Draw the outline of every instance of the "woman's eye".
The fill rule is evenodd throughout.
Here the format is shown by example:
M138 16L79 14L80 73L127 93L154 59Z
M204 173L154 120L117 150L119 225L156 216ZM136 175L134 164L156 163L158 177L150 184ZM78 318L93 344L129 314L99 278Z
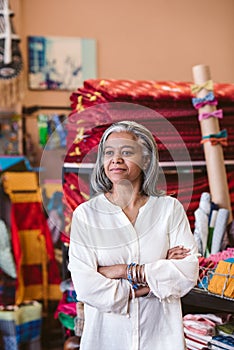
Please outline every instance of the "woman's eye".
M129 156L133 155L133 152L129 151L122 151L122 155L125 156Z
M105 151L104 154L106 156L112 156L113 155L113 151L109 150L110 151Z

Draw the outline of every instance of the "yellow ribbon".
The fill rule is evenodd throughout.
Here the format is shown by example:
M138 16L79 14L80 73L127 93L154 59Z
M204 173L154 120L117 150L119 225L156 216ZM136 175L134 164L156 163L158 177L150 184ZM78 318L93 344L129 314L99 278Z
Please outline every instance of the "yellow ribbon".
M193 94L197 94L199 92L203 89L209 90L213 90L213 81L211 80L206 81L205 83L201 84L195 84L191 86L191 90Z

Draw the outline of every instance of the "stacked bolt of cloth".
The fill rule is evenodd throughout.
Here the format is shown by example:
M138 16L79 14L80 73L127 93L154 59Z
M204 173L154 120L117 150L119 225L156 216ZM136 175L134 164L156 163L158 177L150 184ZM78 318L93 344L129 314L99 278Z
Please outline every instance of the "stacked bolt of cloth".
M161 162L173 161L185 161L184 144L189 153L189 158L193 161L204 161L203 147L201 143L201 132L197 113L192 104L191 83L164 81L166 82L126 80L97 79L84 81L84 86L71 94L71 106L72 110L67 123L67 153L64 161L71 164L84 163L95 163L97 146L104 130L113 122L126 119L140 122L150 129L154 135L158 145ZM194 228L194 211L198 208L201 192L209 192L208 180L205 171L200 168L198 172L195 168L193 174L194 178L192 187L186 170L179 175L183 177L183 183L179 189L178 179L175 173L165 172L167 193L180 194L179 199L186 208L191 227ZM234 110L234 84L214 84L214 94L225 117L220 121L220 128L228 130L228 144L224 149L224 156L226 160L232 160L234 148L234 130L233 126ZM66 202L65 217L67 231L65 235L69 234L69 225L71 218L72 207L78 205L87 199L88 192L73 187L73 179L66 179L64 190L65 196L73 198L73 203ZM234 189L234 170L227 169L229 188ZM234 191L230 191L232 206L234 210ZM65 241L69 241L68 235Z

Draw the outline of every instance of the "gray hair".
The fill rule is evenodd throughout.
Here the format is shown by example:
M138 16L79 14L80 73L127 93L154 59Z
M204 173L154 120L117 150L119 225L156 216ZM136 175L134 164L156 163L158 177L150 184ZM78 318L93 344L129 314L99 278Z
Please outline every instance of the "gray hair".
M112 187L112 183L105 174L103 162L104 145L107 139L112 133L117 132L125 132L133 134L141 144L143 147L143 155L148 156L150 160L146 169L142 170L143 172L143 181L141 190L143 194L149 195L158 196L163 193L157 189L157 185L159 173L159 159L157 146L153 136L151 132L144 126L133 121L121 121L111 125L109 128L107 128L103 134L99 144L97 158L96 162L91 178L91 184L94 191L98 193L103 192L109 192Z

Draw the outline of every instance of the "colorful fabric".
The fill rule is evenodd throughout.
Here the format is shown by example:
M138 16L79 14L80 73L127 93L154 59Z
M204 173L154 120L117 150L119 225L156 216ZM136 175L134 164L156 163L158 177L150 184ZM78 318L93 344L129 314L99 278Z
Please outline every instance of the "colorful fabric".
M230 350L234 349L234 338L230 336L217 335L217 336L212 337L212 340L210 342L210 346L211 344L213 349L213 345L221 348L222 349L230 349Z
M18 349L18 345L22 343L28 342L32 340L40 338L41 333L42 315L42 306L39 302L34 302L26 305L16 306L10 310L6 308L4 310L0 310L0 331L3 336L4 349Z
M17 273L17 278L16 305L27 299L38 299L39 295L44 301L46 306L48 300L55 300L60 299L61 293L59 289L60 277L59 270L55 260L53 244L47 221L41 201L41 193L38 184L37 173L27 172L16 173L10 172L5 172L3 178L3 186L4 190L9 196L11 200L11 235L12 247ZM32 274L34 266L37 265L39 273Z
M230 259L219 261L219 262L211 279L209 283L208 288L209 292L219 295L222 297L230 298L233 299L234 297L234 258L230 258Z
M13 203L11 210L12 236L12 245L18 273L19 277L19 286L17 292L17 304L26 299L25 298L24 294L28 294L25 289L26 286L33 293L37 293L31 295L30 299L37 299L38 293L44 295L45 300L46 298L54 300L60 299L61 293L59 289L60 277L58 267L55 261L53 246L51 236L42 207L41 203ZM32 273L33 266L37 263L41 277L36 283L35 279L37 275ZM50 290L49 285L55 285L53 290L57 289L57 293L50 295ZM34 246L37 251L34 255L30 245L31 239ZM44 281L41 286L42 292L39 293L38 288L41 281ZM22 273L26 268L29 273ZM24 246L25 250L24 254L22 254ZM34 282L30 285L30 279ZM32 288L35 283L36 288Z
M34 202L41 202L41 195L40 190L38 184L37 174L34 172L5 172L2 178L3 187L6 194L8 194L10 198L13 203Z
M221 324L222 322L222 318L213 314L187 314L183 317L183 321L184 329L185 329L196 334L206 336L211 336L215 334L215 328L217 324Z
M112 104L125 103L136 104L150 109L151 113L134 112L134 120L138 121L155 132L161 161L171 161L171 156L161 139L174 146L178 156L184 159L178 144L170 130L160 129L155 120L155 113L159 113L178 131L190 154L191 160L198 161L204 161L204 150L200 143L201 135L200 125L197 119L197 113L191 102L193 96L191 90L191 83L187 82L122 80L108 79L91 79L84 82L84 85L70 95L72 111L68 119L67 128L67 152L64 162L71 163L87 162L95 162L95 151L103 132L111 123L118 121L121 117L120 113L113 113L108 106ZM228 144L223 150L225 160L233 159L234 137L233 121L234 115L234 84L220 84L214 83L214 94L219 102L219 107L226 117L220 120L220 127L228 130L229 136ZM183 204L188 205L187 213L192 229L194 228L194 211L198 208L201 192L209 192L207 175L204 167L194 170L194 183L192 197L188 199L188 192L191 186L187 188L187 179L185 173L183 176L184 186L180 191ZM69 243L69 232L72 212L76 206L86 200L77 188L75 196L68 185L74 182L67 177L66 184L64 190L66 198L65 202L65 229L62 235L62 241ZM172 174L165 174L168 193L173 192L176 197L178 185L176 176ZM234 182L233 171L227 166L227 171L232 207L234 211ZM126 113L123 117L133 118ZM89 188L86 193L89 194Z
M72 317L65 313L61 312L58 314L58 318L59 320L65 328L72 330L74 330L75 325L74 321L74 317Z

